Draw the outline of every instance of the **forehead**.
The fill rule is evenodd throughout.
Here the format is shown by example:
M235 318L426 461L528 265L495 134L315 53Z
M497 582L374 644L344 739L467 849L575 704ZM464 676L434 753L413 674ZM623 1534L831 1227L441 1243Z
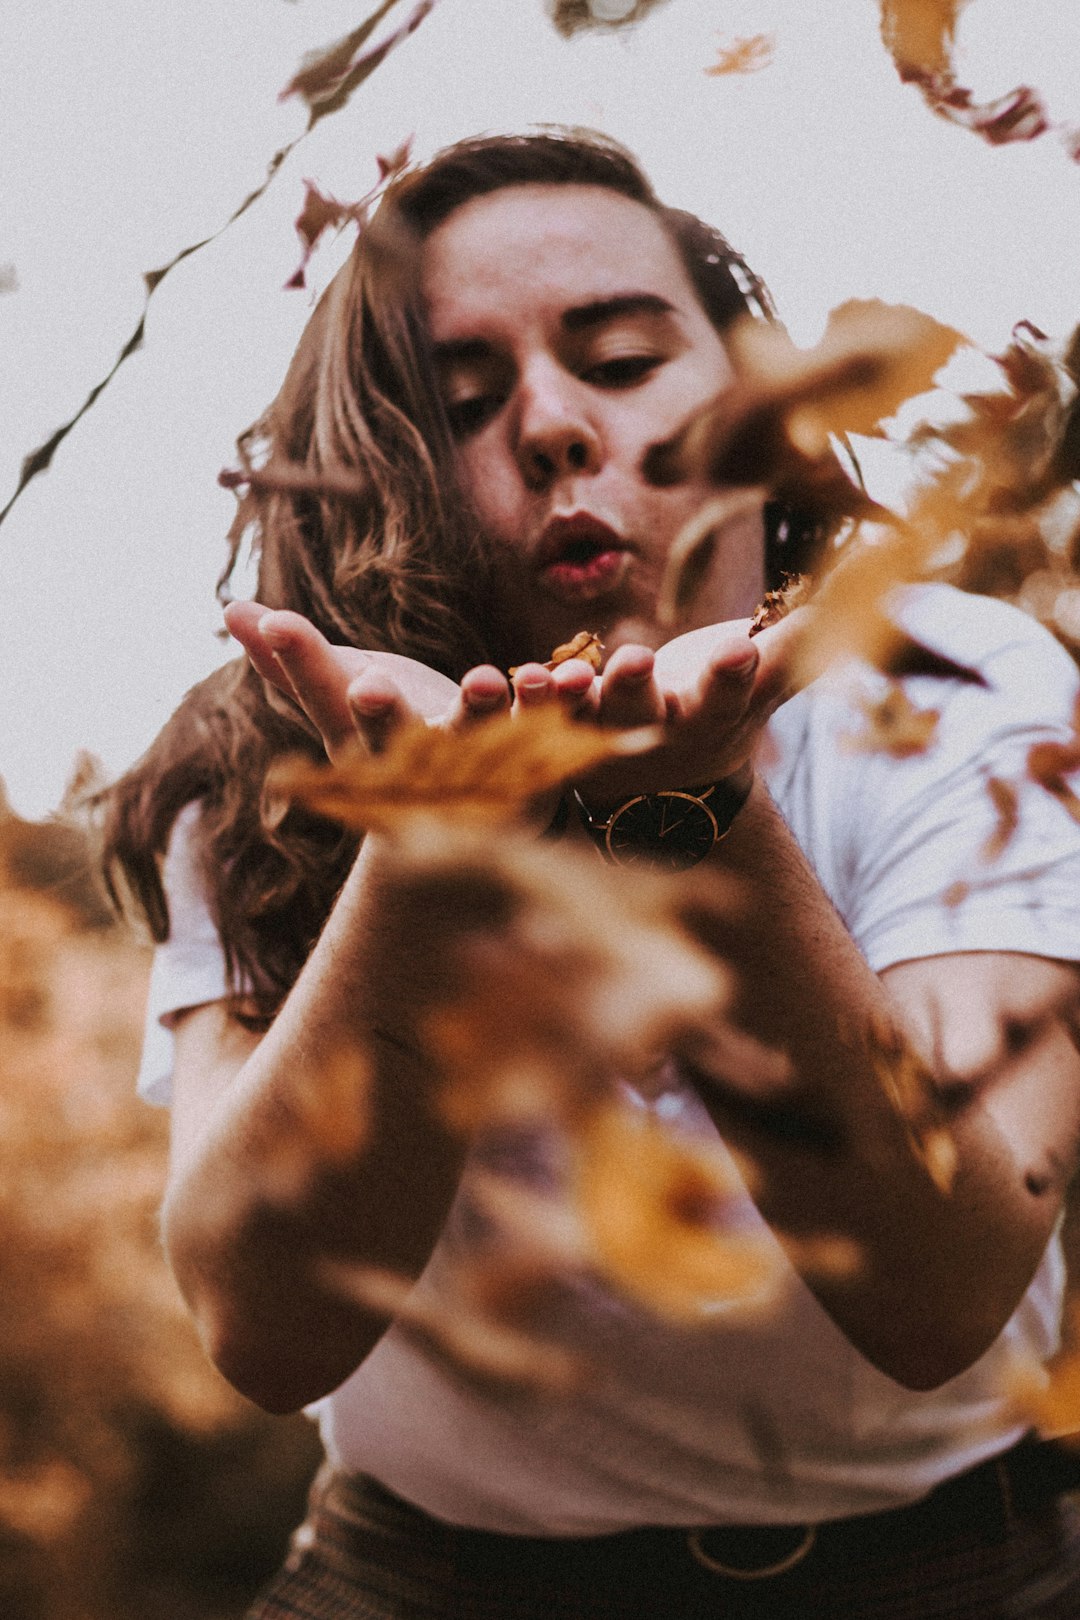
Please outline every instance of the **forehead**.
M422 258L422 286L433 335L439 340L498 315L557 314L564 308L632 290L655 294L688 314L704 314L675 245L655 212L632 199L601 186L529 184L509 187L468 201L441 223L425 242Z

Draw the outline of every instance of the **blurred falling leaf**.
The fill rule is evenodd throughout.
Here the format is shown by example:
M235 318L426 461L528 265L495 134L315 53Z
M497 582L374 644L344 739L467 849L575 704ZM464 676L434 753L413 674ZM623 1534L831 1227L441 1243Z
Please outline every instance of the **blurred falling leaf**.
M1080 697L1075 710L1073 737L1065 743L1043 742L1033 745L1028 754L1027 767L1030 777L1053 795L1076 821L1080 822L1080 798L1068 777L1075 777L1080 768Z
M369 1267L336 1266L324 1268L327 1279L337 1292L367 1309L393 1320L399 1330L441 1351L465 1372L486 1383L507 1384L565 1397L581 1387L588 1377L588 1367L582 1358L556 1345L539 1340L534 1334L518 1330L479 1310L469 1295L467 1274L459 1272L455 1279L458 1297L437 1298L418 1289L409 1278Z
M760 513L765 492L758 488L733 491L708 502L678 534L668 554L657 602L656 615L658 625L672 630L686 620L706 583L715 560L721 532L741 519Z
M678 1139L643 1110L613 1105L597 1111L580 1134L577 1203L600 1270L633 1298L678 1321L695 1321L720 1304L760 1302L781 1275L780 1253L773 1239L753 1230L738 1234L720 1229L724 1212L746 1192L719 1149Z
M322 766L303 759L283 760L267 777L268 790L275 796L298 800L312 811L358 831L375 827L390 831L418 813L471 821L505 820L519 814L531 801L607 760L645 750L657 741L655 730L612 731L574 721L555 703L515 715L498 715L478 722L461 732L416 721L401 727L382 754L372 757L358 748L338 766Z
M7 295L15 293L19 286L18 277L15 265L11 263L2 263L0 267L0 295Z
M159 286L176 266L215 241L264 194L280 168L318 120L343 106L357 87L379 66L388 54L421 23L437 0L424 0L400 29L379 47L355 61L333 89L311 106L308 126L302 134L275 152L269 162L264 180L250 192L221 225L209 235L183 248L162 267L144 272L145 296L139 319L110 370L95 384L77 411L24 458L15 489L0 512L0 526L30 482L49 468L58 448L115 377L118 370L143 344L148 307ZM359 33L366 39L397 0L388 0L348 38L354 41ZM298 75L284 93L296 90Z
M845 742L848 748L858 752L883 753L899 760L926 752L934 740L940 720L940 709L919 709L911 700L902 686L893 682L883 697L873 699L865 697L858 699L865 721L863 730L845 735Z
M1006 1379L1006 1393L1022 1416L1032 1423L1043 1438L1071 1438L1075 1442L1080 1438L1080 1301L1074 1298L1069 1302L1066 1317L1066 1346L1047 1367L1031 1356L1015 1362Z
M663 4L666 0L548 0L548 9L555 27L565 37L570 37L584 29L593 28L614 29L639 22Z
M309 109L308 132L324 118L345 106L355 91L405 39L413 33L433 10L439 0L420 0L403 24L379 44L365 51L360 49L399 0L384 0L383 4L354 30L322 51L309 53L299 71L281 93L281 100L295 94L300 96Z
M322 193L314 182L305 179L305 198L301 212L294 224L303 246L301 263L285 285L290 289L304 288L306 268L319 241L325 232L341 227L349 221L359 223L362 216L362 206L345 204Z
M728 44L720 46L716 61L703 71L710 76L742 75L758 72L770 65L773 60L776 46L775 37L764 33L735 39Z
M976 102L971 91L957 83L954 68L955 33L959 15L970 0L881 0L881 36L895 63L902 82L916 84L930 108L941 117L969 129L995 145L1032 140L1054 127L1040 95L1031 87L1022 85L987 103ZM1069 154L1074 131L1064 131Z
M911 1148L940 1192L947 1194L952 1190L957 1166L957 1152L955 1140L946 1123L931 1071L895 1027L880 1024L870 1032L870 1056L872 1067L904 1127Z
M782 328L747 317L733 324L724 336L736 373L734 382L692 418L672 439L652 450L646 460L646 475L660 485L697 475L725 488L767 485L773 498L828 517L881 510L848 477L832 451L830 438L848 433L871 433L908 398L929 388L933 377L964 340L960 334L913 309L870 301L850 301L832 312L822 341L810 351L797 348Z
M246 487L256 493L309 493L349 500L362 499L370 495L370 482L364 475L337 469L310 468L304 464L277 457L260 468L225 468L218 474L218 481L224 488L233 489Z
M425 999L416 1016L433 1073L440 1077L440 1108L453 1126L466 1131L492 1120L573 1125L615 1076L638 1076L655 1065L656 1055L691 1039L703 1040L720 1019L729 995L729 974L710 952L690 938L683 924L684 885L667 883L654 874L626 875L597 860L591 848L555 850L526 838L499 840L441 829L437 838L402 848L390 863L386 891L398 917L429 918L427 936L412 951ZM454 919L449 937L440 936L436 918ZM712 905L725 905L723 885L713 891ZM708 886L695 885L701 904L709 903Z
M951 67L957 20L969 0L881 0L881 29L884 43L895 61L902 78L906 80L920 73L945 74Z
M992 863L1001 857L1011 842L1019 826L1019 795L1015 784L990 775L987 779L987 790L997 815L996 825L982 846L981 857L986 863Z

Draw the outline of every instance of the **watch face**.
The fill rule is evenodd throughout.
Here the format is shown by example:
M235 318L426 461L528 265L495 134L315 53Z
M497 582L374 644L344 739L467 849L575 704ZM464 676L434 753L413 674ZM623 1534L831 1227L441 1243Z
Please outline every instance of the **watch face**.
M719 837L718 823L708 806L694 795L674 791L643 795L630 801L619 810L608 827L605 841L610 857L620 865L640 863L669 870L683 870L694 866L710 853Z

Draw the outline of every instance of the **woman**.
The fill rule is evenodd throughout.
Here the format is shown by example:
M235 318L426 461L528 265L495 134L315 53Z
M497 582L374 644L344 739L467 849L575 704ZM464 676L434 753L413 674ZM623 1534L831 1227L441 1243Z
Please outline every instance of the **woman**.
M980 669L985 682L932 690L941 715L935 749L909 767L841 751L853 714L844 690L816 687L785 703L789 634L783 623L749 642L745 627L775 555L762 511L746 508L723 529L691 630L656 650L646 643L670 546L709 492L695 482L652 484L646 458L731 377L722 331L736 312L765 313L764 292L718 237L661 207L626 154L600 141L541 136L465 143L395 186L316 313L262 431L272 454L306 466L318 487L252 497L233 538L254 515L261 550L260 601L227 611L249 658L198 688L114 799L112 844L161 939L150 1012L172 1032L173 1147L163 1226L170 1258L214 1359L240 1389L275 1412L317 1401L332 1470L261 1615L1039 1615L1074 1615L1080 1602L1080 1531L1061 1484L1000 1395L1010 1357L1051 1353L1062 1284L1054 1230L1080 1133L1080 1063L1063 1014L1076 995L1078 836L1057 803L1026 794L1020 832L990 875L968 856L987 821L986 774L1019 777L1032 738L1066 729L1076 680L1061 651L1013 611L940 589L918 595L902 610L923 640ZM739 1150L756 1175L734 1218L794 1236L828 1230L858 1247L854 1275L814 1273L792 1242L782 1307L754 1320L721 1314L690 1330L661 1324L597 1279L567 1290L555 1314L567 1342L590 1346L602 1375L561 1401L483 1389L332 1284L328 1261L409 1273L434 1288L475 1239L460 1181L470 1151L434 1111L411 1020L415 952L381 889L381 839L356 844L294 812L275 828L259 820L264 767L287 746L334 756L358 735L373 749L413 710L462 728L486 713L562 701L616 725L660 724L660 743L579 783L582 814L571 836L654 857L670 846L666 793L688 794L698 821L676 833L684 857L739 875L749 904L726 947L739 974L739 1022L789 1055L794 1078L778 1110L705 1072L666 1074L639 1104ZM288 1128L290 1081L339 1055L361 1028L374 1055L373 1125L362 1147L270 1196L265 1174ZM895 1023L921 1048L947 1103L958 1168L949 1195L928 1174L876 1075L867 1032ZM600 677L574 659L549 672L538 660L583 627L620 642ZM962 876L969 896L951 909L941 895ZM454 915L431 915L430 933L454 932ZM170 1068L147 1049L150 1086ZM173 831L162 890L155 861Z

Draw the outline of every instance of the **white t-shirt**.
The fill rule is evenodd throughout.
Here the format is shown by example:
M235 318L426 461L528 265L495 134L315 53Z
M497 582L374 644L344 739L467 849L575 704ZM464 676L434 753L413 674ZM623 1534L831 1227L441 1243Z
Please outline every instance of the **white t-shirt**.
M1055 1237L1013 1318L979 1363L938 1390L913 1394L878 1371L850 1344L792 1269L767 1313L723 1308L685 1329L657 1320L600 1281L567 1283L544 1325L559 1342L588 1349L599 1373L583 1392L556 1400L516 1391L483 1394L435 1352L391 1328L359 1369L316 1407L329 1457L346 1470L367 1472L410 1501L454 1523L523 1534L593 1534L643 1524L802 1522L875 1511L903 1504L1018 1439L1023 1428L1002 1398L1005 1368L1017 1352L1044 1361L1056 1348L1064 1279L1060 1246ZM969 950L1014 951L1080 961L1080 830L1060 804L1026 777L1026 753L1036 739L1070 736L1078 679L1070 659L1032 620L1005 606L935 585L908 593L900 617L924 642L982 673L986 686L916 676L903 683L914 703L942 711L935 741L925 755L902 761L852 750L844 740L865 724L851 696L879 678L862 669L831 676L791 700L774 719L764 774L777 803L856 942L877 972L898 961ZM174 926L154 962L141 1090L154 1101L168 1100L170 1014L225 993L222 953L194 875L188 844L194 808L180 816L164 872ZM481 1241L466 1178L420 1287L438 1289L446 1270ZM673 1075L668 1089L636 1102L703 1138L717 1138L698 1097ZM1020 793L1020 827L998 860L988 864L980 853L998 818L985 784L989 775L1012 781ZM731 1219L775 1242L748 1196L732 1205Z

